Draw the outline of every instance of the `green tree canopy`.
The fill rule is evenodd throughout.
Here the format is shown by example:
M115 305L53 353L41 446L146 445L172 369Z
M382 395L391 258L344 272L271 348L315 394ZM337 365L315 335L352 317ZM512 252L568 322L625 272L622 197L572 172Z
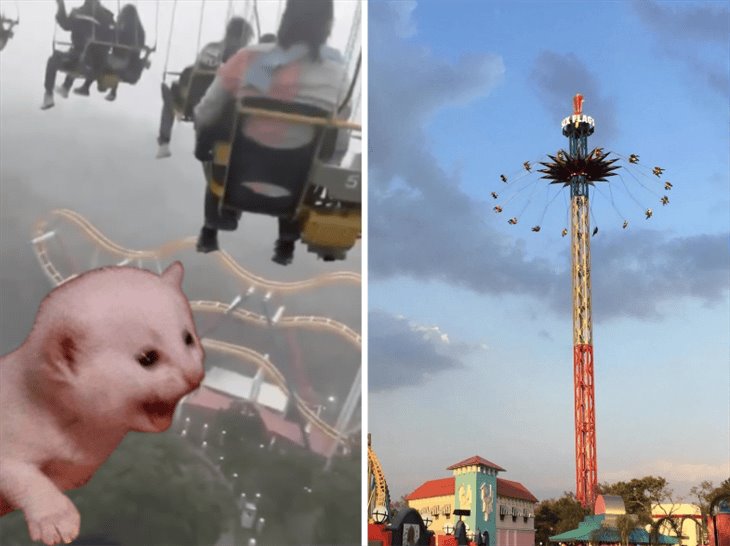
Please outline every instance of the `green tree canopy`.
M672 493L665 478L654 476L644 476L646 477L611 483L606 482L599 484L598 489L600 494L618 495L623 498L627 514L633 514L637 516L640 524L648 524L652 522L651 510L652 504L670 501Z
M124 545L197 546L214 544L234 519L235 500L231 490L217 471L194 447L174 433L146 434L131 433L86 486L68 493L81 513L81 536L95 536L111 539ZM22 513L18 512L5 517L1 522L0 534L3 546L28 545L29 539Z
M543 500L536 506L535 515L536 544L544 543L547 546L549 537L565 532L576 528L586 515L590 512L581 506L580 502L575 497L572 493L566 492L560 498Z

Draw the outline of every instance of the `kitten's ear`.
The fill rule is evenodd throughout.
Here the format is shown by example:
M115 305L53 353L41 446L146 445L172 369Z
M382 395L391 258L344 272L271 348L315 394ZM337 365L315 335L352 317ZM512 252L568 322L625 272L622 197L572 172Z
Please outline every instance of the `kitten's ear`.
M182 264L180 261L176 261L169 266L168 266L162 274L161 277L165 282L177 288L181 288L184 274L184 269Z
M52 328L46 337L43 344L43 354L45 363L50 369L54 375L64 378L77 372L80 352L80 345L83 339L83 335L79 329L67 323L64 323Z

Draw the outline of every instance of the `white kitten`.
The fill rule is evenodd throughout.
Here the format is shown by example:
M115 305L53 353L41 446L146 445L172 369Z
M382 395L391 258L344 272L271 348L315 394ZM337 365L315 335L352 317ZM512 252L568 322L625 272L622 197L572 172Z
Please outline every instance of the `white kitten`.
M79 533L80 515L63 491L84 485L129 431L160 432L170 427L177 402L202 382L204 353L196 332L189 304L181 288L184 267L177 261L160 276L140 269L115 267L92 270L56 288L43 300L30 335L17 350L0 358L0 516L18 508L24 512L31 538L51 545L74 540Z

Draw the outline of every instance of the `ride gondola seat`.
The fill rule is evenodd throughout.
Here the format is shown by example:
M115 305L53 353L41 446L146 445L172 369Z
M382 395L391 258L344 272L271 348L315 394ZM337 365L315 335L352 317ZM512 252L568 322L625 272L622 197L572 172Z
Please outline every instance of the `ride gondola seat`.
M244 136L239 128L248 115L236 115L229 142L217 142L215 146L211 190L221 197L220 208L242 212L249 212L291 218L295 215L307 182L313 159L323 127L316 127L315 134L311 141L303 146L290 149L271 148L260 144ZM243 100L244 106L291 114L328 119L328 112L314 106L284 102L266 98L253 97ZM323 154L331 154L332 146L322 146Z
M354 245L361 232L360 191L360 172L325 163L334 153L337 130L315 125L315 135L308 144L294 149L282 149L266 147L244 136L240 130L247 114L229 116L236 120L228 132L229 140L217 140L213 148L213 159L206 170L210 192L219 199L218 229L230 229L230 215L250 212L298 220L302 231L302 239L310 251L316 253L326 260L344 259L347 251ZM312 106L257 97L244 99L243 106L303 116L330 119L328 112Z

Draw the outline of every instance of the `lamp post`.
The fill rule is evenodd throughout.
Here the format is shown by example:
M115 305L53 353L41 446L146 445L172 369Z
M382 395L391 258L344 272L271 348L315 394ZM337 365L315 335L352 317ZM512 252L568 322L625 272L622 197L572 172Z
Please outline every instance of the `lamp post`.
M388 514L387 509L383 506L379 505L374 508L372 513L372 517L375 523L379 524L383 524L387 520Z

